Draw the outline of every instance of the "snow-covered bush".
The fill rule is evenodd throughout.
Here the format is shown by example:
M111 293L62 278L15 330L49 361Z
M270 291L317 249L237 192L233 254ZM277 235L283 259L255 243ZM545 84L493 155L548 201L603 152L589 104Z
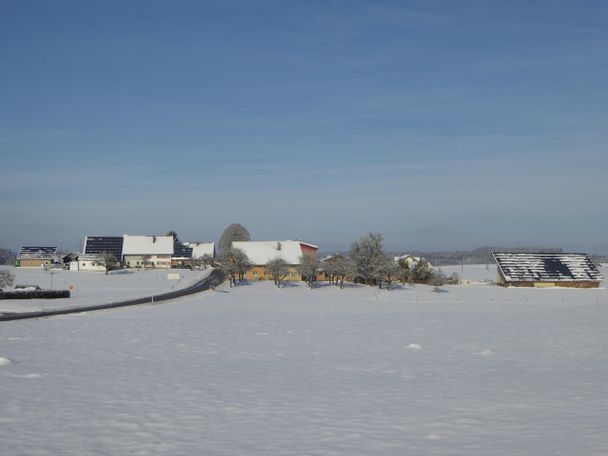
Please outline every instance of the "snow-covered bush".
M2 289L6 287L12 286L14 282L14 275L10 270L4 269L0 269L0 289Z

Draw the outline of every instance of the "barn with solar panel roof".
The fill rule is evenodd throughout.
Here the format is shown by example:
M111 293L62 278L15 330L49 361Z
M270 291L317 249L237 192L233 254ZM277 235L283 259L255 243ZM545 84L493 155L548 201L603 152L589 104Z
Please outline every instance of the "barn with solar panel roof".
M603 278L595 264L590 259L588 255L581 253L527 253L491 252L498 267L498 284L505 286L528 287L550 287L597 288Z
M15 265L18 267L49 267L54 264L59 262L59 259L57 255L57 247L29 246L22 246L17 256Z

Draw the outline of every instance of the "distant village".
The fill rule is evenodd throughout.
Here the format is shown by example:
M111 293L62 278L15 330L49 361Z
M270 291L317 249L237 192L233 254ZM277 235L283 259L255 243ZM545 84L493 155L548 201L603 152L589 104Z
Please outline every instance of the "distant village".
M315 281L329 281L341 286L347 281L389 287L394 282L425 283L437 286L462 283L456 273L447 278L425 258L411 254L388 256L382 250L382 236L371 233L354 243L349 254L337 254L318 258L319 246L301 240L251 241L247 230L239 224L233 224L224 231L218 253L215 242L181 241L175 232L171 231L165 235L131 235L113 236L85 235L82 252L60 254L56 246L22 246L16 258L15 266L19 268L60 268L72 271L101 272L105 273L117 269L205 269L210 266L222 269L232 286L239 281L274 280L279 287L283 281L306 281L312 287ZM582 253L507 251L490 253L497 268L496 283L503 286L596 288L603 279L597 266L588 255Z

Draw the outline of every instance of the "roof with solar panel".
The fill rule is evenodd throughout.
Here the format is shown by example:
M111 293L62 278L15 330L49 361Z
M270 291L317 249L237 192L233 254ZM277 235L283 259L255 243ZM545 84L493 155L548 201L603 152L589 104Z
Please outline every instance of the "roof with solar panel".
M176 237L173 243L173 253L172 258L181 258L185 259L192 258L193 249L183 243Z
M47 259L52 258L56 255L57 251L57 247L26 246L20 248L17 258L18 260L25 259Z
M499 273L506 283L525 282L600 282L603 278L597 267L586 254L580 253L525 253L491 252L498 267Z
M104 253L111 253L115 258L120 260L122 258L123 240L123 236L86 236L84 245L83 254L92 255L96 255Z

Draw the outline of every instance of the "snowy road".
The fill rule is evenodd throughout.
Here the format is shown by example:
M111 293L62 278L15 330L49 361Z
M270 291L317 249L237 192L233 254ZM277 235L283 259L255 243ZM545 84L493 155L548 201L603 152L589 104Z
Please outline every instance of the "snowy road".
M42 289L71 289L71 298L57 299L0 300L0 312L18 312L41 311L73 307L80 307L132 299L164 293L189 287L206 276L211 270L138 270L132 269L113 271L107 275L103 273L56 270L48 272L39 268L9 268L15 275L15 284L39 285ZM179 280L168 280L169 273L179 276Z
M174 303L33 321L0 323L0 439L3 455L238 455L267 454L296 455L608 455L608 294L606 290L508 290L492 287L447 287L448 292L438 294L423 286L384 293L369 287L307 289L299 285L278 290L266 282L179 299Z

